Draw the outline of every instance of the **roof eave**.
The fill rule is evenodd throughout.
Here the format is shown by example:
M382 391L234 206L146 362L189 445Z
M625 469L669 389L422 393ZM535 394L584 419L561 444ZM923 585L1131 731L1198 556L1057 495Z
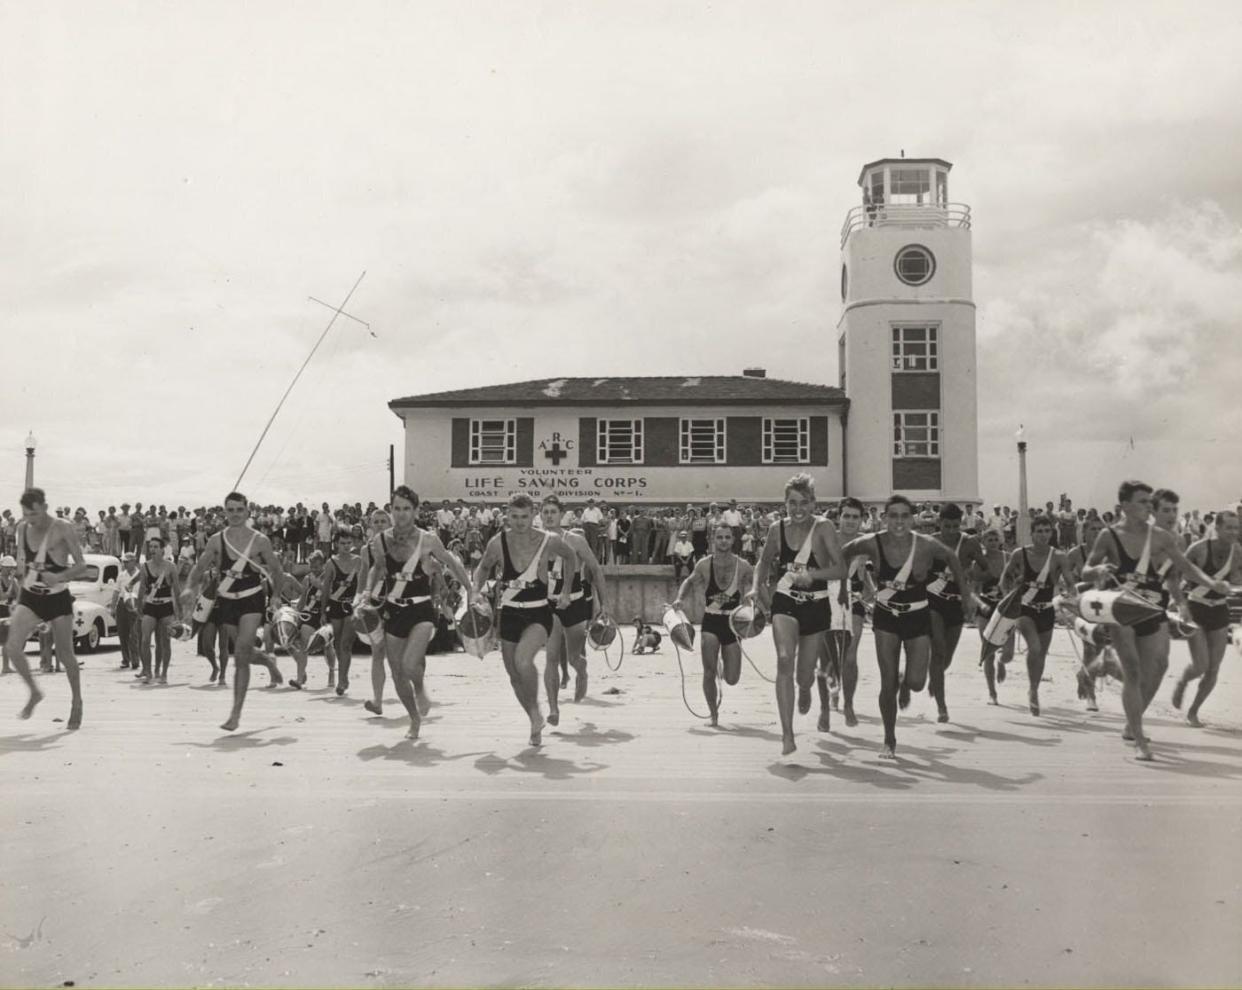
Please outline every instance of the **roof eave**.
M848 406L849 401L847 396L811 396L787 397L773 396L769 397L741 397L724 400L703 397L653 400L633 399L578 398L547 400L519 399L397 399L389 402L388 407L396 413L399 409L472 407L483 408L519 407L527 408L566 407L596 407L614 405L649 407L718 405L723 406L767 406L781 404L795 405L799 404Z
M932 164L944 166L948 172L953 166L951 162L938 158L881 158L864 164L860 170L857 183L861 187L864 176L868 170L882 164Z

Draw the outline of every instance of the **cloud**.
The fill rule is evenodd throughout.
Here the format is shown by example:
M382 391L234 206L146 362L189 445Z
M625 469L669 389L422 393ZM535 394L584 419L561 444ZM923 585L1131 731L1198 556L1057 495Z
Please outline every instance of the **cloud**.
M983 301L978 316L981 419L992 450L1003 451L1002 437L1020 420L1044 443L1088 443L1080 458L1058 458L1051 468L1099 466L1102 446L1129 457L1131 439L1147 460L1133 465L1204 500L1242 490L1242 474L1233 458L1222 456L1222 443L1242 427L1242 411L1229 399L1242 372L1242 350L1232 343L1242 320L1242 228L1215 203L1171 205L1151 221L1126 220L1061 229L1057 254L1044 258L1039 270L990 270L977 291ZM1115 479L1100 478L1090 488L1095 501L1110 500ZM984 477L1009 475L984 457ZM1195 467L1205 462L1216 465L1210 478ZM1061 490L1074 485L1061 479Z
M1115 469L1101 451L1136 433L1135 458L1158 448L1153 470L1193 470L1211 435L1233 424L1241 196L1235 135L1242 132L1242 32L1230 6L1044 4L1038 18L1017 4L887 4L863 9L807 2L583 5L364 4L314 15L280 0L257 7L227 0L208 9L13 6L0 67L0 116L17 139L0 144L0 202L7 261L0 269L5 359L27 371L0 392L0 448L17 468L27 427L39 433L42 476L85 498L177 489L176 501L209 501L231 485L269 414L330 315L306 296L338 301L364 267L368 274L350 307L378 336L344 321L334 328L274 424L248 476L267 498L371 497L385 485L384 456L401 435L389 398L486 382L575 375L726 373L760 363L775 377L835 382L837 231L861 162L904 150L953 160L952 197L974 206L984 486L1007 484L1014 420L1027 421L1034 451L1058 451L1041 486L1108 488L1093 472ZM1226 466L1200 490L1235 484Z

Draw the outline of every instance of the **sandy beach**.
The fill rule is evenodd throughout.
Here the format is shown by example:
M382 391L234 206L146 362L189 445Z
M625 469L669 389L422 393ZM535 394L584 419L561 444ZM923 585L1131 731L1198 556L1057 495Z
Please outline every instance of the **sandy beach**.
M390 686L383 719L366 716L369 660L358 657L348 697L327 690L324 662L312 658L310 691L252 687L240 731L222 733L230 690L208 684L208 663L176 643L169 686L138 685L112 645L84 659L85 726L64 733L69 694L62 675L39 675L48 697L28 723L15 719L26 694L17 676L0 678L0 825L0 981L5 985L362 985L1223 984L1242 978L1242 680L1232 651L1198 730L1185 726L1167 700L1186 647L1175 643L1171 673L1147 720L1157 762L1141 766L1122 742L1118 685L1109 684L1094 715L1076 699L1070 640L1058 630L1043 687L1044 717L1029 716L1021 658L990 708L970 632L947 677L951 724L937 725L932 699L918 696L898 723L899 762L880 762L875 662L869 632L860 655L859 726L815 733L814 715L798 718L798 753L782 760L772 688L744 663L741 684L725 692L720 729L711 729L685 711L671 644L656 656L627 657L616 675L592 654L589 699L563 705L561 722L535 751L497 655L430 657L428 683L435 705L418 742L405 741L406 720ZM756 666L771 675L775 654L766 634L750 650ZM685 658L690 703L702 709L697 656Z

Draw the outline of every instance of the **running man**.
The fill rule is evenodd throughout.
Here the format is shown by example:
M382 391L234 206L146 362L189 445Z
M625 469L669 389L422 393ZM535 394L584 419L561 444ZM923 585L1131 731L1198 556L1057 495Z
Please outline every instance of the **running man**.
M288 680L291 686L300 689L304 687L307 679L308 651L311 639L324 624L324 576L326 568L324 553L315 549L307 558L308 570L302 592L294 607L298 614L297 634L287 648L297 664L297 678ZM327 686L332 689L336 684L337 656L333 638L324 643L324 655L328 670Z
M275 685L284 681L274 662L256 650L256 638L264 620L267 602L264 581L268 580L274 588L282 588L285 582L285 573L267 538L248 525L249 504L244 495L233 491L225 497L226 527L209 538L202 554L189 574L183 594L187 601L194 602L203 574L216 567L222 575L216 591L216 621L235 645L233 695L231 713L221 729L232 732L238 728L249 684L251 663L259 663L267 667Z
M577 532L566 532L561 525L563 507L557 495L550 495L541 500L540 515L544 532L551 533L563 539L576 555L579 565L573 576L570 588L570 606L566 609L554 608L552 629L547 642L544 681L549 706L548 723L553 726L559 725L559 691L562 685L561 671L571 665L575 671L574 701L579 702L585 697L588 685L588 674L585 653L587 628L596 611L600 610L605 594L605 577L598 560L584 536ZM565 583L564 561L558 557L551 564L549 598L554 602L558 599Z
M29 690L29 698L19 717L28 720L44 695L33 680L25 654L25 646L35 628L44 622L50 626L57 660L64 670L71 689L71 709L66 728L76 731L81 725L83 709L79 670L73 646L73 600L67 587L69 582L86 574L88 570L73 524L49 515L44 490L31 487L19 497L23 516L16 529L17 554L16 575L20 585L17 603L12 609L4 650L9 664L17 671Z
M332 629L339 667L336 694L341 697L348 688L355 629L350 617L353 608L352 603L357 593L360 559L355 553L356 541L352 531L343 531L336 534L334 552L324 567L320 587L321 596L325 606L325 617Z
M385 650L396 690L411 720L407 738L418 739L422 718L431 710L424 683L427 645L435 631L435 608L432 601L429 561L435 560L448 569L464 587L468 603L473 601L474 593L469 574L458 558L446 550L436 534L417 525L419 498L406 484L394 489L391 500L393 527L374 537L369 554L373 562L368 579L369 587L382 587L381 615L384 621Z
M544 722L538 700L539 676L534 661L535 655L546 643L553 626L553 608L567 610L571 604L571 584L564 583L554 604L549 601L548 576L552 559L563 560L563 574L578 571L577 555L561 536L533 529L534 504L529 495L519 492L509 498L506 513L506 528L490 539L475 572L473 587L482 587L489 576L500 566L502 585L499 614L501 648L504 665L517 699L530 721L530 745L539 747Z
M1177 536L1152 524L1153 488L1140 481L1124 481L1118 488L1121 522L1100 532L1082 577L1101 585L1113 580L1164 610L1169 604L1169 591L1163 564L1171 557L1175 573L1221 595L1229 594L1229 583L1208 576L1184 556ZM1128 724L1122 738L1134 741L1137 760L1148 761L1154 759L1142 727L1142 717L1158 689L1168 666L1169 636L1167 620L1163 614L1130 627L1118 626L1111 630L1114 646L1123 670L1122 700ZM1189 607L1182 602L1183 618L1190 620Z
M1198 716L1201 707L1215 686L1229 638L1229 608L1224 595L1189 580L1185 589L1191 615L1198 627L1188 639L1191 661L1176 681L1172 697L1174 707L1181 709L1185 691L1193 680L1200 679L1195 696L1186 715L1187 722L1196 728L1203 725ZM1187 559L1213 578L1235 584L1242 583L1242 555L1237 546L1240 528L1238 514L1227 509L1217 513L1215 519L1216 537L1196 541L1186 552Z
M834 618L839 620L824 638L819 651L820 662L816 678L820 707L817 729L821 732L830 732L830 710L839 707L839 692L844 694L844 716L847 727L857 726L853 703L858 677L857 654L866 615L864 600L874 597L874 588L865 557L856 557L845 563L846 571L837 598L840 608ZM865 509L862 502L852 497L841 499L838 509L839 539L846 543L860 535Z
M907 708L912 691L921 691L926 683L930 660L930 622L926 586L937 565L947 566L959 587L969 587L958 557L937 540L914 532L914 506L905 496L893 495L886 502L884 512L885 531L853 539L843 550L846 559L862 556L872 560L878 590L873 609L873 629L881 681L879 702L884 728L884 747L880 758L896 759L896 723L898 708ZM964 619L973 620L973 600L965 601ZM903 648L906 661L904 675L898 673ZM901 564L890 563L895 557Z
M177 615L176 605L179 599L180 591L177 567L165 556L163 537L155 536L146 539L146 559L141 569L137 597L141 616L140 653L142 664L142 683L149 684L153 681L151 638L155 639L154 679L158 683L167 685L167 673L171 657L171 626Z
M945 674L953 659L965 619L963 601L971 600L973 592L968 582L964 587L956 581L950 568L944 567L930 582L927 589L930 612L931 652L929 674L929 690L938 705L937 722L949 722L945 690ZM941 506L938 517L938 529L932 536L956 557L969 582L973 566L981 561L983 554L978 542L962 533L963 510L955 503L949 502Z
M1056 612L1053 600L1055 590L1059 583L1069 594L1074 592L1073 579L1064 555L1051 545L1056 526L1051 516L1039 515L1031 523L1031 544L1017 549L1010 557L1001 581L1002 595L1017 587L1022 587L1022 612L1016 628L1027 644L1028 702L1030 714L1040 716L1039 688L1056 621Z
M375 716L382 716L383 695L386 682L386 651L384 634L381 628L370 636L372 698L364 701L364 710ZM382 595L382 586L372 587L366 585L373 564L369 539L361 544L359 564L360 585L356 591L352 609L355 624L359 623L358 608L368 597L377 598ZM369 517L371 538L391 527L391 517L383 510L375 509Z
M1093 643L1079 640L1081 651L1081 665L1076 674L1078 685L1078 698L1085 701L1086 711L1099 711L1095 681L1107 675L1120 682L1123 678L1123 672L1110 646L1098 647ZM1066 554L1066 563L1074 583L1080 582L1092 548L1104 526L1103 520L1093 515L1084 519L1082 526L1083 541L1075 546ZM1077 618L1076 609L1070 618Z
M754 573L753 585L746 600L757 600L760 607L771 614L773 634L777 654L776 697L782 732L782 756L796 751L793 722L795 667L797 672L798 709L803 715L811 710L811 688L814 681L820 643L825 632L832 627L832 592L828 584L829 577L840 577L844 572L841 549L834 524L815 515L814 481L810 475L802 472L787 481L784 493L786 516L772 524ZM775 578L775 591L770 585L771 578Z
M988 527L981 536L981 555L972 564L971 578L976 590L976 623L981 639L980 665L984 670L990 705L999 705L996 684L1005 680L1006 665L1014 657L1015 635L1012 631L1002 647L998 647L989 642L983 635L992 614L1002 598L1001 581L1008 561L1002 547L1003 538L1001 531L994 527Z
M703 670L703 691L710 710L710 726L718 726L720 693L717 682L718 669L726 685L734 686L738 683L741 667L741 646L730 624L730 613L740 605L743 590L751 585L753 574L751 565L733 552L733 528L721 520L712 533L712 553L698 562L683 582L671 607L680 611L684 601L695 587L703 587L705 604L700 633L700 645Z

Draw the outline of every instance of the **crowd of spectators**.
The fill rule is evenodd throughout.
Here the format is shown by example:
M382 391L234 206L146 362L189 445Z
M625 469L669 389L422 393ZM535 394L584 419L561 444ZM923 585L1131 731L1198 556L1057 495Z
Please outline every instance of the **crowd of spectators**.
M735 551L753 564L761 552L771 524L780 518L782 507L774 503L741 505L735 500L699 506L616 506L591 498L584 504L566 507L561 523L567 528L580 528L601 562L608 564L673 564L679 577L710 550L709 534L721 523L733 529ZM89 513L85 508L56 507L55 514L72 522L84 550L117 555L132 552L140 556L145 539L158 534L174 559L192 559L201 551L208 537L226 524L222 506L191 508L135 503ZM373 513L389 506L346 502L333 510L326 501L316 509L300 503L287 507L252 505L251 524L266 535L288 564L304 563L315 549L330 553L337 532L348 532L361 540L374 536ZM488 540L503 526L503 504L444 500L439 504L423 503L419 523L431 530L470 567L477 563ZM1083 524L1092 516L1111 524L1115 512L1075 507L1064 495L1059 502L1029 507L1029 517L1045 514L1057 521L1056 545L1067 548L1082 540ZM966 508L962 530L973 535L991 527L1001 532L1007 549L1016 544L1019 511L999 505ZM1211 533L1212 513L1186 512L1181 519L1182 535L1189 541ZM16 516L6 508L0 516L0 536L5 554L15 554ZM936 529L940 502L924 502L917 508L916 527L927 534ZM872 506L862 524L864 534L882 528L880 509ZM836 514L832 502L825 509L830 518Z

